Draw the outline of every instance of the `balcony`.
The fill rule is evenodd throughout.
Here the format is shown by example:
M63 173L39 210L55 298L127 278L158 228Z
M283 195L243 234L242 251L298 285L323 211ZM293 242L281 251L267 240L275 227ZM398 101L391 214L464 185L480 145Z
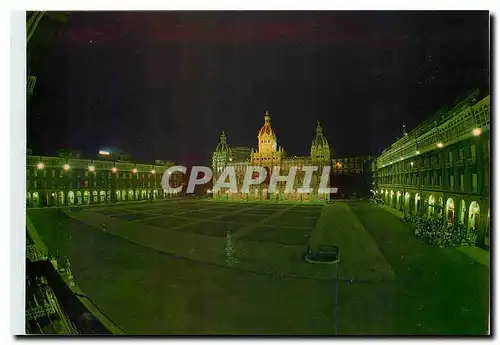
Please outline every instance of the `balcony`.
M445 169L448 169L452 167L452 162L446 162L444 165Z

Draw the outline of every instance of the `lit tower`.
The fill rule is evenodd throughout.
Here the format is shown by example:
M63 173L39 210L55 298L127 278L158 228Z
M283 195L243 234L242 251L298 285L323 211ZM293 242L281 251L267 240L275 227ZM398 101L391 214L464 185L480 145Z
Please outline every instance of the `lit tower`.
M213 172L220 172L232 158L232 153L230 148L227 143L227 139L223 130L220 136L220 140L212 157Z
M311 157L312 161L319 165L322 165L329 162L330 158L330 148L327 140L323 134L323 130L318 120L316 130L316 134L312 142L311 147Z
M270 167L274 165L279 164L283 152L282 148L279 148L277 144L277 138L271 126L271 119L268 111L266 111L264 119L265 120L264 124L261 128L258 133L258 152L253 152L251 158L252 164L265 166Z

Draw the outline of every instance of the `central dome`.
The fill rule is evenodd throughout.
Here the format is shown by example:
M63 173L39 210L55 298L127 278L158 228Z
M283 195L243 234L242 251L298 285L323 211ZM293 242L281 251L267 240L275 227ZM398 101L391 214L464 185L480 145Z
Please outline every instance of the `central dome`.
M268 111L266 111L265 118L264 116L265 121L264 125L261 128L258 135L259 137L263 135L267 135L274 136L273 130L272 130L270 121L270 117Z

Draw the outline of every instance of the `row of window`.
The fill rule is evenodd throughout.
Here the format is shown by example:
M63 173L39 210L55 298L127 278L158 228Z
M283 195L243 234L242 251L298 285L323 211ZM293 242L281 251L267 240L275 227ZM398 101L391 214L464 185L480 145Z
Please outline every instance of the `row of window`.
M82 182L77 180L75 184L73 181L69 181L69 183L59 183L51 181L43 180L39 181L35 180L27 180L26 183L27 188L89 188L89 186L102 188L106 187L111 188L112 184L111 180L102 180L84 181ZM144 182L140 184L125 183L119 184L119 188L127 188L131 187L136 188L143 187L141 188L149 187L153 187L159 185L159 183L149 181L146 183ZM171 185L174 185L175 183L171 181Z
M444 185L442 185L443 181L440 171L435 171L433 172L426 172L422 174L422 178L418 173L413 174L399 175L383 177L379 179L379 184L395 184L413 186L419 186L421 181L423 186L438 187L438 188L447 187L452 191L463 192L469 192L478 193L478 176L476 172L470 173L470 189L465 186L464 172L457 175L452 174L448 175ZM455 185L455 176L459 185Z

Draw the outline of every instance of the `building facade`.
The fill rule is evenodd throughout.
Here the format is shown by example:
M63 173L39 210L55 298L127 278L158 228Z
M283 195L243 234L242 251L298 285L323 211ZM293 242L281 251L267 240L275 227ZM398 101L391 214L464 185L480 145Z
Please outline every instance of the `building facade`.
M490 173L491 169L490 140L490 96L481 98L477 92L472 94L449 111L442 114L437 118L423 123L388 147L373 163L373 188L376 197L383 199L384 203L404 212L429 217L437 214L443 217L443 221L450 224L461 223L478 230L477 245L489 247L490 231Z
M213 193L213 199L234 200L264 200L287 201L315 201L324 202L330 200L330 194L318 192L323 167L331 166L330 175L327 179L327 187L337 187L331 184L331 177L336 175L353 174L363 174L368 157L344 158L338 158L332 159L330 146L318 121L316 131L312 140L309 156L289 156L278 143L278 138L271 124L271 119L268 112L265 113L263 125L258 132L257 139L258 149L251 148L249 154L245 157L241 154L244 150L233 151L232 147L228 144L226 134L222 132L219 142L212 156L213 186L226 166L231 166L235 168L237 182L239 193L232 193L228 189L218 191ZM267 172L267 178L262 184L250 187L249 193L242 193L241 190L247 166L257 166L264 167ZM286 182L278 181L276 191L272 193L268 192L270 177L274 168L279 166L280 176L289 175L290 167L297 167L294 186L290 194L285 192ZM302 186L305 172L301 169L305 166L317 166L318 170L313 175L310 187L314 190L310 193L297 193L296 189Z
M84 159L74 154L67 154L62 157L54 157L27 155L26 160L26 206L30 208L57 206L88 205L127 201L150 200L172 197L176 195L165 193L161 185L162 173L175 163L158 161L151 165L105 160ZM178 186L183 176L173 174L171 180L171 186Z

